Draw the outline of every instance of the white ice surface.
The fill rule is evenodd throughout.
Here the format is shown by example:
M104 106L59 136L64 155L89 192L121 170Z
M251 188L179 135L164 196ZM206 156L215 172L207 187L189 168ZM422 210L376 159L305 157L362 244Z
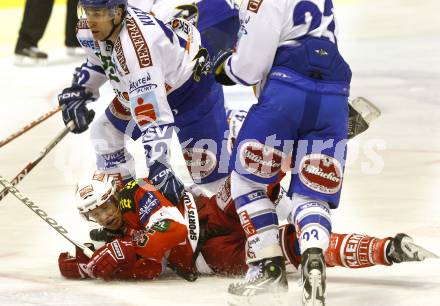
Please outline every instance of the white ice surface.
M398 232L405 232L414 237L416 241L440 254L440 26L438 1L373 0L338 5L340 36L340 48L353 69L352 96L365 96L378 105L382 111L382 117L374 123L370 129L350 144L350 152L340 207L333 213L334 232L357 232L380 236L393 235ZM70 281L62 278L58 272L57 259L60 252L73 250L72 246L14 197L10 195L0 203L0 305L225 305L226 290L231 278L203 277L193 284L169 275L162 280L143 282ZM431 306L440 305L440 260L430 260L423 262L356 270L340 268L328 269L328 306L368 305ZM69 135L18 185L19 189L68 230L70 235L78 240L86 241L89 228L76 214L73 204L73 188L75 181L93 169L94 159L87 133L80 135ZM65 58L61 51L53 50L50 54L51 59L46 67L18 68L12 65L12 58L1 58L0 140L57 105L56 94L69 83L73 69L80 61ZM36 156L39 152L63 126L60 114L0 149L0 175L11 178ZM227 102L232 108L253 102L247 88L232 88L227 95ZM300 291L297 285L298 274L290 274L289 305L299 305ZM102 99L96 109L102 109L112 96L109 86L102 89ZM173 155L175 166L183 172L184 166L176 149Z

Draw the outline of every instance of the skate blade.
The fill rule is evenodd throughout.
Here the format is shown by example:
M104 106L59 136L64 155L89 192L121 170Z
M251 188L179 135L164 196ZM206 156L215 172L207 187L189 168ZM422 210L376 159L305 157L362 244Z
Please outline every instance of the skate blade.
M243 296L228 294L227 301L227 306L288 306L288 302L287 289L286 292L268 293L262 293L257 295L247 296Z
M43 59L33 58L27 57L29 56L16 55L15 58L14 65L18 67L27 67L42 66L46 66L47 64L47 59Z
M381 112L379 108L370 101L367 99L363 97L358 97L354 99L349 101L351 105L357 112L361 114L362 118L365 120L368 125L375 120L381 115Z
M312 290L310 298L307 297L305 291L303 294L303 306L324 306L325 304L326 303L321 300L317 300L317 296L323 296L325 292L322 292L321 276L321 272L315 269L310 271L309 276L309 282L311 285Z
M422 261L426 259L432 258L436 259L440 259L440 257L436 254L432 252L431 252L424 248L418 245L411 241L406 242L406 244L408 246L410 254L416 254L417 257L419 261Z

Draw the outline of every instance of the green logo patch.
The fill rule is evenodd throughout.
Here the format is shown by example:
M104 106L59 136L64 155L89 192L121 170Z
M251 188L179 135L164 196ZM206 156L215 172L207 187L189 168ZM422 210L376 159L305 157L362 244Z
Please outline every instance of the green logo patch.
M171 221L165 220L157 222L153 226L153 228L159 232L166 232L168 229L171 223Z

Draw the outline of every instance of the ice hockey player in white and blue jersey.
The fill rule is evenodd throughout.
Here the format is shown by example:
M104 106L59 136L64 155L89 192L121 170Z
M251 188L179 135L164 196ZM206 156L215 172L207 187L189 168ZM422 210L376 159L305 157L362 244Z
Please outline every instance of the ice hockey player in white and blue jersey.
M80 133L86 130L93 118L93 113L87 109L86 103L98 99L100 86L109 80L116 96L103 114L96 120L91 129L91 136L97 158L97 168L102 171L120 177L121 182L127 182L134 174L134 162L132 156L126 151L124 138L126 134L134 139L142 138L149 170L149 177L172 202L180 198L183 187L180 181L176 178L168 165L167 155L173 128L176 127L188 168L195 182L216 190L218 183L228 175L228 171L219 171L220 148L216 146L223 141L227 127L222 88L220 84L216 83L212 74L206 74L208 59L207 50L201 46L200 34L194 26L182 19L173 19L170 25L166 25L155 17L135 7L127 6L127 0L80 0L79 4L84 14L78 25L78 39L87 53L87 60L76 73L73 84L62 92L59 97L64 122L74 121L76 126L73 132Z
M351 70L338 51L337 25L331 0L245 0L241 3L239 13L241 26L237 45L233 52L227 52L216 59L214 66L216 78L220 83L227 85L239 84L256 86L259 103L251 107L237 138L231 158L231 191L242 226L247 236L249 270L244 281L230 286L228 290L232 301L238 304L253 299L267 299L265 304L270 304L269 297L276 299L279 294L287 291L287 282L277 230L278 222L274 206L263 192L267 185L275 180L280 169L283 158L292 153L294 163L289 191L291 211L287 220L296 227L302 258L303 305L325 305L326 276L323 255L329 244L329 237L332 229L330 210L338 207L343 177L346 148L349 86L351 79Z

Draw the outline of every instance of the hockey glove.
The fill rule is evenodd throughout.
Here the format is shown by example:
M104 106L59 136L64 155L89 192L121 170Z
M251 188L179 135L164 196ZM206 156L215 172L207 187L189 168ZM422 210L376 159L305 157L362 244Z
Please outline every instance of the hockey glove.
M83 252L79 247L76 247L76 253L75 257L71 256L68 252L60 253L58 260L58 264L61 275L67 278L74 279L88 278L86 271L86 264L88 263L89 259ZM90 244L86 244L90 249L94 250L93 244L88 243Z
M230 50L222 51L221 51L214 57L213 62L213 66L214 76L217 82L223 85L229 86L234 85L236 85L236 83L230 79L227 75L224 70L224 65L226 61L232 54L232 50L228 49Z
M114 239L123 237L123 231L121 230L112 230L105 228L101 228L97 229L92 229L89 233L90 238L95 241L100 241L108 243L114 240Z
M86 88L79 85L71 85L73 86L64 89L61 94L58 95L59 104L62 110L63 121L67 126L67 123L73 120L75 124L75 128L71 131L78 134L83 132L88 129L89 124L91 123L94 117L95 113L93 110L88 110L85 104L89 101L93 101L92 93L86 92Z
M184 191L184 186L182 182L176 177L174 173L166 163L155 161L149 170L149 174L148 179L152 182L154 187L162 193L172 204L177 205L179 203Z
M136 258L135 248L132 242L116 239L112 242L107 244L95 251L92 257L86 266L86 271L89 276L95 278L101 278L105 280L109 280L114 272L120 269L128 268L135 264Z

